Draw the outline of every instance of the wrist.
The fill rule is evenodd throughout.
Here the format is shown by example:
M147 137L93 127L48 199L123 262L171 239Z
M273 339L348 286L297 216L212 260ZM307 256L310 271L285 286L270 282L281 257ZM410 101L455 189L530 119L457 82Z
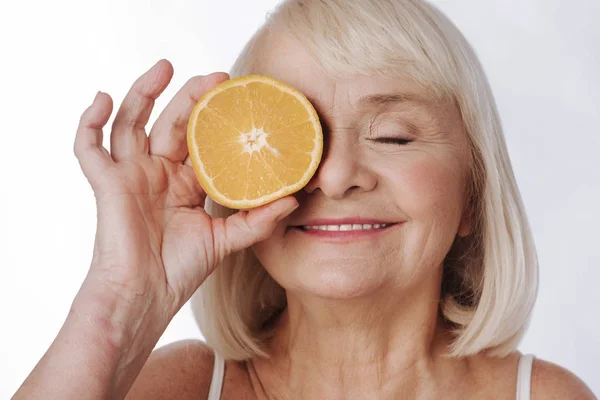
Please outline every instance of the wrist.
M151 341L154 337L158 339L168 324L170 318L162 312L159 302L151 293L141 290L136 293L121 291L95 281L91 282L86 279L72 304L69 314L69 318L75 321L84 329L100 337L110 349L118 351L122 349L128 349L144 340Z
M103 371L110 371L111 379L111 393L125 395L143 366L169 322L168 317L162 315L153 296L131 296L118 293L114 289L86 281L73 301L65 326L69 336L80 343L78 347L91 354L96 354L99 368Z
M13 397L17 399L45 399L49 398L72 399L117 399L125 397L154 347L168 321L152 315L156 309L150 301L146 303L127 301L108 290L96 290L101 287L86 281L74 300L68 316L60 331L50 347Z

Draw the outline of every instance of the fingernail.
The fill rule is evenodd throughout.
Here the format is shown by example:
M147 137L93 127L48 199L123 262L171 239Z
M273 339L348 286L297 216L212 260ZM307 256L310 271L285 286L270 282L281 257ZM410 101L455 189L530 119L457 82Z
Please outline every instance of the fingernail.
M98 91L94 99L94 102L96 102L102 92L100 91Z

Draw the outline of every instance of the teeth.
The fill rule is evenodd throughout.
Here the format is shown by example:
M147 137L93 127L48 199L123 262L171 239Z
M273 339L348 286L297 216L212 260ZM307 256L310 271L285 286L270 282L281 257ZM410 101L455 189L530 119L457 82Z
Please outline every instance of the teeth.
M307 226L303 226L304 229L309 230L335 231L353 231L360 230L377 229L386 227L391 224L343 224L341 225L329 225Z

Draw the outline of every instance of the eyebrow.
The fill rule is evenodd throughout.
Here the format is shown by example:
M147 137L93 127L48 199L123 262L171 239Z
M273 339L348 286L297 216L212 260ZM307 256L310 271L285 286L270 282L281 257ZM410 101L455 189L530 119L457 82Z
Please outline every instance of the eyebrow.
M423 97L414 93L391 93L389 94L376 94L364 96L360 98L358 103L360 107L366 108L385 107L403 103L411 102L416 103L428 104L431 102Z

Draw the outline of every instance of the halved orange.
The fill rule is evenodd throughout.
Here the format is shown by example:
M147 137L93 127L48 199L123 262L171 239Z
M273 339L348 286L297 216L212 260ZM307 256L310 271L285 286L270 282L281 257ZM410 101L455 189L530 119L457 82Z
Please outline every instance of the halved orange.
M245 209L257 207L298 191L304 187L315 173L322 156L323 144L322 128L317 113L308 99L298 90L273 78L259 75L248 75L227 80L209 91L196 103L188 123L187 140L191 164L202 187L211 199L220 204L233 209Z

